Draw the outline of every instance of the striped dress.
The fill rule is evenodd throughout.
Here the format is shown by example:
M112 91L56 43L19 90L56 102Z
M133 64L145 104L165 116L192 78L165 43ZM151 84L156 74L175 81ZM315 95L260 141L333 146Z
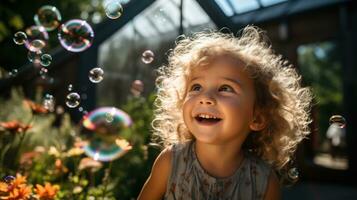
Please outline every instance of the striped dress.
M232 176L224 178L216 178L208 174L202 167L197 159L194 146L194 142L190 142L183 144L177 144L173 145L172 167L170 176L169 176L167 188L164 199L169 200L250 200L262 200L266 190L269 176L271 172L272 168L262 160L247 153L240 166Z

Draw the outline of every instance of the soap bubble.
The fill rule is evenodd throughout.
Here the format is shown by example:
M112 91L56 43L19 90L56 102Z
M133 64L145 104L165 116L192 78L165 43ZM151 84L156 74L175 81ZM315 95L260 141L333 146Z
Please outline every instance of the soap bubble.
M70 84L68 86L68 91L72 91L73 90L73 86L74 85Z
M18 70L16 69L14 69L12 70L7 74L11 77L14 77L18 74Z
M51 55L47 54L42 54L40 58L40 61L41 65L46 67L50 65L52 61L52 59Z
M70 93L69 93L66 98L66 105L71 108L73 108L77 107L80 103L80 95L78 93L74 92Z
M108 18L112 19L116 19L120 17L121 16L123 12L123 8L119 0L109 0L109 1L105 3L104 9L106 14Z
M18 33L17 31L14 35L13 40L15 43L15 44L20 45L24 44L26 42L27 38L27 36L24 32L20 31Z
M87 156L91 157L95 160L105 162L111 161L121 157L131 149L131 147L127 141L127 144L129 145L122 147L124 146L120 146L115 142L106 142L99 138L94 138L96 139L91 140L88 144L83 147L84 151ZM117 139L116 141L120 140L122 141L126 141L125 139Z
M346 120L343 116L339 115L334 115L330 117L329 122L330 126L332 124L334 124L341 128L345 128L346 124Z
M93 39L94 37L94 33L92 28L86 21L78 19L73 19L61 25L58 35L59 40L62 46L69 51L74 52L80 52L85 50L89 48L92 44Z
M27 39L25 43L26 48L31 51L39 51L43 49L46 45L47 42L49 38L48 34L43 26L32 26L28 28L25 31L27 35Z
M130 147L129 143L123 138L132 124L132 121L129 115L123 111L117 108L113 107L101 107L83 116L82 125L85 129L90 132L89 137L90 142L88 144L84 149L86 154L96 160L105 161L110 161L119 157L125 153ZM108 122L108 112L111 116L111 120Z
M45 108L51 112L53 112L55 107L55 104L53 95L49 94L46 94L44 98L43 103L44 108Z
M151 50L147 50L142 53L142 57L141 59L143 63L147 64L151 63L154 59L154 54Z
M42 52L40 51L28 51L28 55L27 56L29 61L36 64L36 63L40 63L41 61L41 56Z
M34 18L35 23L39 26L43 26L47 31L51 31L57 28L59 25L61 21L61 15L59 11L56 7L48 5L45 5L40 8Z
M41 68L39 73L42 79L46 79L47 73L48 73L48 69L47 69L44 67Z
M89 73L89 80L94 83L98 83L102 81L103 79L104 71L100 68L94 68L90 70Z

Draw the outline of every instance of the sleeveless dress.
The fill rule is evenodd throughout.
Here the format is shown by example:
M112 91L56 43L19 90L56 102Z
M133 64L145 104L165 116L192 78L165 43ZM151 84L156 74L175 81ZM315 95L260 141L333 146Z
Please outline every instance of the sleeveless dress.
M263 200L267 186L269 176L272 170L270 166L260 159L248 153L245 153L245 157L237 170L232 176L224 178L216 178L208 174L202 167L196 157L194 141L182 144L175 144L172 148L172 166L171 173L168 180L167 187L164 199L169 200Z

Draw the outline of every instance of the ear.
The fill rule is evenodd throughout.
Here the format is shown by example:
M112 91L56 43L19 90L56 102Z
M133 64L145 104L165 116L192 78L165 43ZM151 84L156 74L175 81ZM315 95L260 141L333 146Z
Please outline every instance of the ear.
M265 128L266 126L266 118L261 114L255 114L255 115L249 126L252 131L259 131Z

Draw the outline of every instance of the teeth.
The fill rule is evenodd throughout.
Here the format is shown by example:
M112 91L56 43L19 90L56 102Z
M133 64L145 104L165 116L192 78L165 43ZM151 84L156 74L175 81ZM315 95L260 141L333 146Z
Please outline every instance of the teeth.
M211 119L209 118L217 119L217 117L205 114L199 114L198 117L202 118Z

